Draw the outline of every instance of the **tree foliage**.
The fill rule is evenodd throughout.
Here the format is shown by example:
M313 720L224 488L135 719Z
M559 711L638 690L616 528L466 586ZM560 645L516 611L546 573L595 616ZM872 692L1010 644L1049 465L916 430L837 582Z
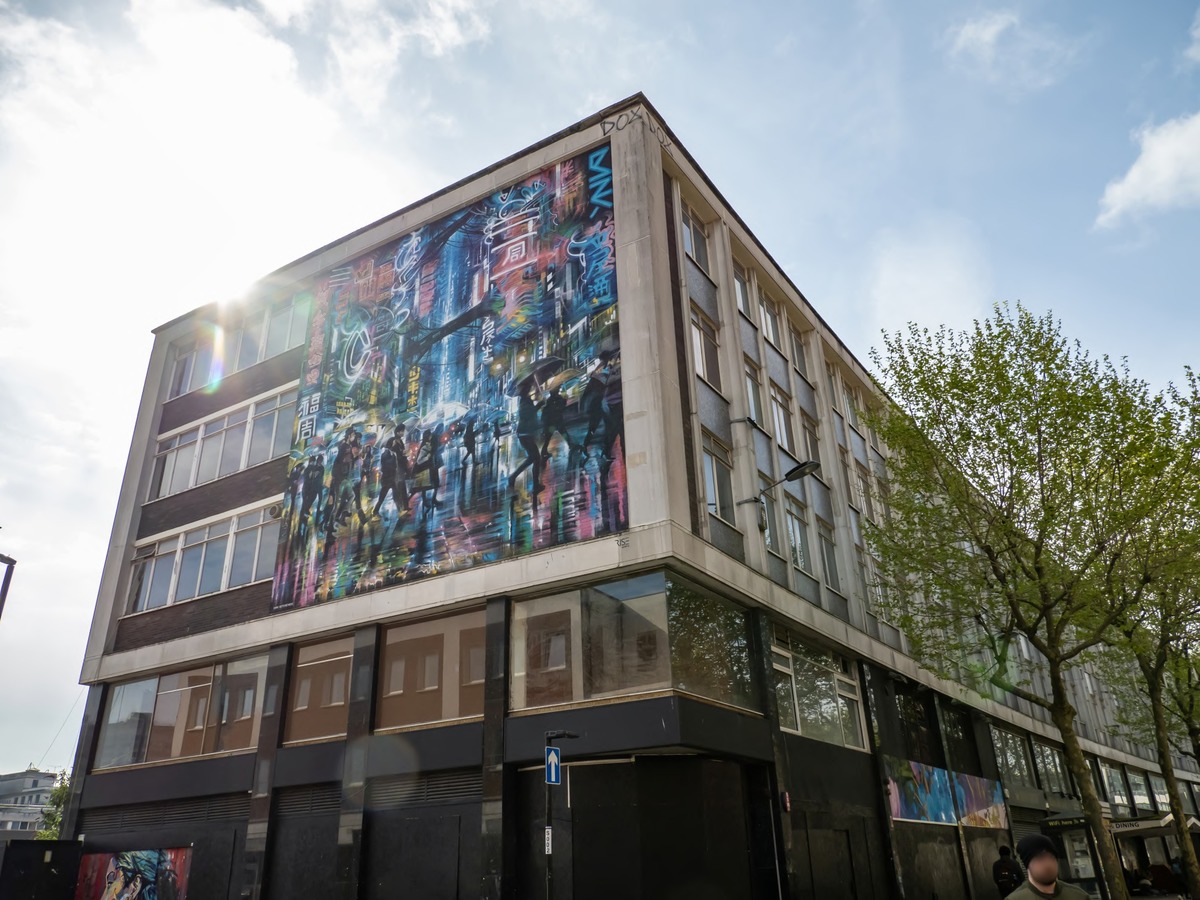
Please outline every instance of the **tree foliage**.
M58 773L53 789L50 794L50 800L48 805L43 811L36 836L37 840L59 840L63 815L70 791L71 777L65 769Z
M1151 589L1177 562L1164 548L1175 534L1173 517L1163 515L1189 483L1180 436L1187 416L1175 391L1157 392L1106 357L1096 358L1061 334L1061 325L1049 314L1039 317L1019 305L999 305L970 331L909 329L885 335L883 348L872 356L889 401L870 420L889 450L885 521L869 533L887 594L887 615L904 629L917 660L947 678L963 677L965 660L977 658L976 676L1049 710L1062 738L1108 872L1120 872L1114 847L1103 826L1099 802L1078 741L1066 676L1133 616ZM1015 676L1011 653L1019 637L1032 646L1045 678L1040 684ZM1109 878L1112 897L1125 898L1125 886Z

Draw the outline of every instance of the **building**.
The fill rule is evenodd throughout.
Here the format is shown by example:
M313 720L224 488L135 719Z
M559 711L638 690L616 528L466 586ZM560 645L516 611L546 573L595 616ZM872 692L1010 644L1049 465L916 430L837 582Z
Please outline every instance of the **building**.
M860 536L884 457L855 412L872 399L866 371L730 207L646 99L639 94L266 276L240 306L206 306L157 329L81 678L89 687L64 835L81 837L86 855L146 849L196 896L291 897L314 891L349 897L542 897L549 863L555 897L834 897L989 896L996 849L1035 829L1059 836L1074 879L1094 886L1093 862L1056 736L1043 713L1006 694L984 699L921 671L906 654L905 637L877 615L870 560ZM1128 860L1165 863L1171 844L1153 832L1167 799L1148 750L1108 736L1114 711L1091 676L1079 685L1081 731L1115 823L1129 820ZM1191 766L1185 802L1195 813L1200 774ZM546 764L547 732L561 732L556 752Z
M43 810L48 806L57 777L55 772L41 771L31 765L26 771L16 773L0 775L0 843L15 839L32 839L40 827Z

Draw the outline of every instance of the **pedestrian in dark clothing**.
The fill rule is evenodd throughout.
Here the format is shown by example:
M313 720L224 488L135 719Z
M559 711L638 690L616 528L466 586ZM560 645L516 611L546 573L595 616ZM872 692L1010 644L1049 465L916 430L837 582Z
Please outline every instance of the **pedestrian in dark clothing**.
M529 392L523 392L520 397L517 416L516 431L519 441L527 456L518 468L509 476L509 489L513 488L519 475L528 467L534 466L534 492L540 491L543 487L540 480L540 471L541 455L537 441L538 425L538 406Z
M1017 852L1028 874L1026 880L1009 896L1009 900L1049 900L1054 897L1063 900L1087 900L1089 894L1077 886L1059 880L1059 864L1056 847L1049 837L1041 834L1031 834L1021 839L1017 846Z
M477 463L476 450L476 433L474 420L473 419L468 422L462 438L464 450L463 463L464 468L468 458L474 463Z
M999 851L999 859L994 862L992 873L993 880L997 887L1000 898L1006 898L1021 885L1024 880L1024 875L1018 863L1012 857L1012 850L1007 846L1000 846Z
M542 442L541 453L542 459L546 458L550 440L555 432L559 433L573 450L569 434L566 429L565 418L567 403L566 399L561 395L560 388L556 386L550 390L544 403L541 414L542 430Z
M324 459L322 454L317 454L309 460L304 469L302 492L302 507L300 513L300 522L307 522L311 509L320 495L325 475Z

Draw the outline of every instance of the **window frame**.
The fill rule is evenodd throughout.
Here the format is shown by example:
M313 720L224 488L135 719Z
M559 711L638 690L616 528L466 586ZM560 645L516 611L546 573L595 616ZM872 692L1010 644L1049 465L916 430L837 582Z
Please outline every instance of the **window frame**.
M691 306L691 330L694 373L704 381L719 394L723 394L723 384L721 375L719 325L702 311L698 305L693 302Z
M681 200L681 219L683 248L687 257L691 258L704 273L711 276L711 258L708 245L709 238L708 231L708 223L698 215L694 207L686 200ZM701 240L697 241L696 236L698 232Z
M753 301L752 297L753 285L750 268L734 259L732 264L735 305L740 313L757 326L753 313Z
M786 558L781 544L778 523L778 505L773 492L776 486L775 479L760 471L758 474L760 491L759 495L761 521L765 526L762 531L765 546L768 553L781 558Z
M768 394L775 440L780 447L794 457L796 456L796 440L792 410L792 396L774 380L769 380Z
M768 419L763 401L762 378L762 368L748 356L744 358L744 377L747 397L748 417L751 422L762 430L767 431Z
M844 596L841 585L841 577L837 557L837 548L834 527L818 517L817 524L818 540L820 548L822 561L822 579L825 586L840 596Z
M789 340L791 347L791 362L793 369L808 383L812 384L808 374L807 352L804 343L805 332L792 322L788 322Z
M781 350L781 312L779 303L770 296L760 284L758 288L759 308L759 324L765 339L776 349Z
M291 438L295 427L299 390L298 380L277 388L250 400L161 434L148 468L150 474L145 493L145 503L154 502L237 474L248 469L285 456L291 451ZM274 415L272 431L271 455L257 462L249 463L256 421ZM221 475L228 432L240 426L243 430L236 468ZM217 457L217 470L213 477L200 481L201 462L207 442L219 436L221 442ZM187 483L177 489L169 487L164 494L162 485L174 483L179 452L183 446L194 446L188 465ZM289 403L292 409L291 420L287 424L288 445L280 452L275 452L283 412ZM228 420L244 411L245 415L232 423ZM180 439L192 435L196 435L181 445ZM211 431L205 430L218 423L222 426ZM284 400L290 394L291 400Z
M789 728L781 722L779 727L783 731L860 752L871 753L866 725L866 712L860 685L857 678L857 662L841 654L798 639L782 625L772 627L770 647L772 670L779 672L786 672L791 675L791 694L794 705L792 717L797 724L797 728ZM798 696L799 687L796 682L796 657L803 654L806 664L818 666L833 676L839 727L842 739L840 744L805 732ZM855 710L854 719L858 744L850 742L846 735L846 708L842 700L852 701ZM781 662L779 657L785 657L788 662Z
M714 435L706 430L702 432L701 444L702 458L702 473L704 477L705 493L705 507L709 515L714 516L729 526L736 528L736 505L733 498L732 478L733 474L732 451ZM718 467L722 467L725 474L725 483L728 487L728 518L721 514L721 510L724 505L720 496L721 482L718 476ZM714 501L709 495L710 481L718 496ZM710 480L710 460L712 475Z

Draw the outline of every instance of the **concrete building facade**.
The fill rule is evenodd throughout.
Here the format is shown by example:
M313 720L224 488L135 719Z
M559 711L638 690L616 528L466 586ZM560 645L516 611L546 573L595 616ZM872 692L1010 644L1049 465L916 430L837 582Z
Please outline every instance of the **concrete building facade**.
M43 812L50 802L50 796L57 779L57 773L39 770L32 766L23 772L0 775L0 841L32 838L39 828Z
M317 891L344 897L546 897L548 862L555 897L989 897L996 849L1036 829L1059 839L1072 879L1095 889L1095 867L1055 731L1042 711L1006 694L983 698L922 671L906 653L905 637L881 617L862 520L874 520L885 451L856 414L874 395L866 371L731 208L645 98L637 95L269 275L238 307L206 306L157 329L82 671L89 690L64 835L82 839L85 852L185 848L193 897L286 897ZM1166 796L1149 751L1109 736L1115 713L1098 681L1079 676L1080 729L1114 822L1133 821L1121 843L1129 863L1165 864L1171 842L1148 824L1165 814ZM559 739L563 786L545 788L545 735L558 730L578 736ZM1200 773L1181 762L1191 812L1200 798Z

